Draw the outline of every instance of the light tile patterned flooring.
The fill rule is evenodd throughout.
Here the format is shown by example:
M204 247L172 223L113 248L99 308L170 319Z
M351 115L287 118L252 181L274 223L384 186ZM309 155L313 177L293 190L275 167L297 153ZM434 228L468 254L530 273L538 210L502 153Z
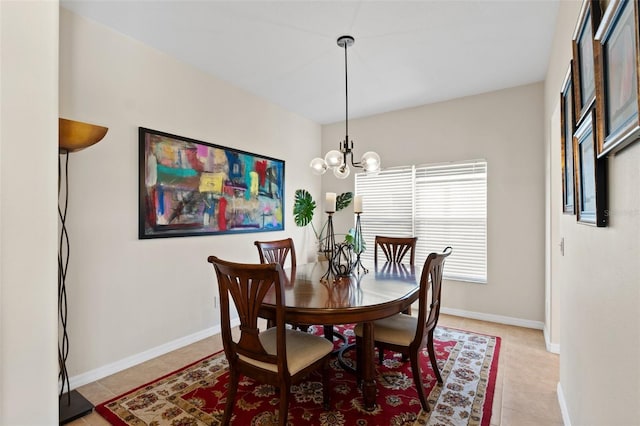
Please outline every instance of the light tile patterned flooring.
M518 426L550 426L563 425L562 418L557 399L556 388L559 378L559 356L546 351L542 331L463 318L441 314L439 325L447 326L502 337L497 380L491 421L491 425ZM103 402L222 349L221 335L216 335L84 386L77 389L94 404ZM109 425L102 417L94 412L69 424L74 426L93 425Z

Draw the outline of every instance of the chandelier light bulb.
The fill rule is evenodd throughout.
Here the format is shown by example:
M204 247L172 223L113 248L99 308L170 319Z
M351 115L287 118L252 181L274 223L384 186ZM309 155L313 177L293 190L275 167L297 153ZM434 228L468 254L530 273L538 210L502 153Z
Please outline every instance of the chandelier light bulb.
M330 150L325 156L324 160L327 166L330 167L340 167L343 163L343 153L337 150Z
M326 162L321 158L317 157L312 160L311 161L310 166L312 170L312 173L316 175L320 175L324 174L327 170L328 168Z
M343 164L343 165L339 167L335 167L333 171L334 172L334 176L339 179L346 179L350 174L350 169L348 165L347 164Z
M361 161L366 172L374 172L379 170L381 161L380 157L377 153L372 151L368 151L363 154Z

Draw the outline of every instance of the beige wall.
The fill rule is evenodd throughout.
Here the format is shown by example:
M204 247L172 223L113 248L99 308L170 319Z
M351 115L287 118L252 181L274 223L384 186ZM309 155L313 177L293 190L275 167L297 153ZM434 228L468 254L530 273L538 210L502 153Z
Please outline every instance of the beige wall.
M257 262L258 256L252 241L258 239L273 239L292 236L303 261L307 252L313 256L313 240L306 229L295 227L291 209L296 184L318 193L320 182L307 170L310 154L319 154L321 133L319 125L268 103L111 30L61 9L60 76L60 115L109 127L108 135L98 144L70 157L70 203L68 219L72 253L68 284L71 349L69 370L79 384L141 360L217 331L219 313L213 304L217 292L212 266L205 261L212 254L234 261ZM143 240L138 240L138 125L251 152L262 153L285 161L286 218L284 232Z
M58 412L57 381L58 368L56 343L57 329L56 234L58 86L58 2L14 2L0 1L0 285L0 425L44 425L57 423Z
M553 117L558 105L562 80L569 64L571 40L580 8L580 2L560 2L557 29L545 87L545 122L547 126L551 169L551 227L552 271L551 284L554 292L559 298L554 325L561 337L560 378L559 394L567 425L637 425L640 421L640 370L638 362L640 355L640 229L640 142L635 143L617 155L608 159L609 225L606 229L577 224L575 216L562 214L560 160L560 126ZM565 253L562 257L557 245L563 237L565 242Z
M539 83L350 121L350 135L354 140L356 156L361 156L365 151L374 150L381 155L383 168L405 165L433 163L484 158L488 161L488 281L486 285L451 281L446 283L446 293L443 297L443 307L469 315L479 314L483 318L542 328L544 318L544 179L543 84ZM322 138L324 151L337 148L339 141L344 138L344 123L323 126ZM323 191L343 192L353 187L353 177L342 181L328 173L323 179ZM335 227L348 229L350 217Z

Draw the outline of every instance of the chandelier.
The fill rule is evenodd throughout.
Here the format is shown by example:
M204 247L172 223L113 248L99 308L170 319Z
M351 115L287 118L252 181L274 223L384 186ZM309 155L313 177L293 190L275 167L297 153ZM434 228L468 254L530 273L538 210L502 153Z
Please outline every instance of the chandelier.
M333 173L337 178L344 179L348 177L350 173L349 161L353 167L364 169L365 172L375 172L380 170L380 158L378 154L372 151L365 152L362 156L360 162L354 162L353 155L353 141L349 140L348 129L348 83L347 60L347 48L354 44L354 37L347 35L337 38L337 43L339 47L344 48L345 62L345 138L340 144L340 150L331 150L325 155L324 159L319 157L313 159L310 164L313 173L317 175L323 175L329 168L333 169Z

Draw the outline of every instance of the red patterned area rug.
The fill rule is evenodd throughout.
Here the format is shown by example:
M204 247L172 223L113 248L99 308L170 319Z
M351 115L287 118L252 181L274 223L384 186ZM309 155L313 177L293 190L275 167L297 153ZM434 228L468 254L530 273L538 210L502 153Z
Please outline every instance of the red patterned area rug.
M442 327L437 327L435 334L436 353L444 382L443 386L438 386L425 349L421 360L424 384L427 391L431 412L422 412L413 381L409 362L402 362L401 355L386 351L384 365L377 365L378 407L374 412L364 410L360 393L354 375L342 369L335 358L331 360L331 411L322 409L322 388L319 373L310 374L309 380L292 387L288 418L288 424L381 426L392 425L489 425L497 372L500 338ZM187 426L220 424L225 403L226 388L228 384L228 366L224 353L220 352L97 406L96 411L113 425ZM263 426L277 424L278 394L274 387L257 383L248 378L242 378L238 388L232 424L237 425ZM354 338L352 328L347 326L341 330L352 342ZM355 353L349 350L344 356L348 363ZM318 333L322 332L321 327L311 328Z

